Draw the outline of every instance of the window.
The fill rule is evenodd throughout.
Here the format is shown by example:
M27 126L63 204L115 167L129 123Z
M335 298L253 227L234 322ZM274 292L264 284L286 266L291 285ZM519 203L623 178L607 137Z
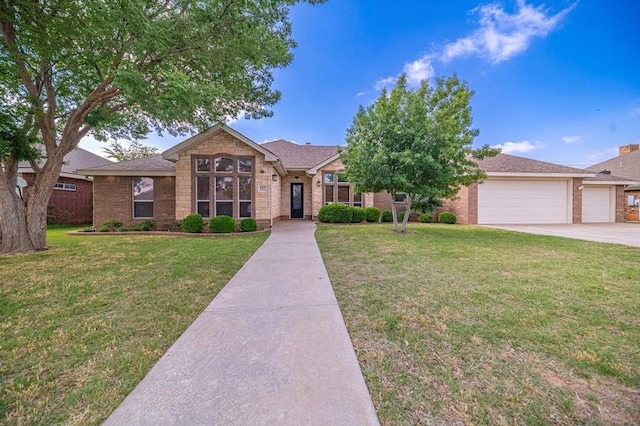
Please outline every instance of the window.
M252 209L252 177L238 177L238 189L239 211L239 218L247 218L251 217Z
M220 173L232 173L234 170L234 165L233 167L234 162L232 158L224 157L220 157L215 159L215 172Z
M145 177L133 178L133 218L153 218L154 213L153 210L154 184L153 179Z
M324 195L324 204L340 203L342 204L363 207L363 198L361 193L353 193L353 186L345 179L341 177L339 173L333 172L324 172Z
M395 202L399 203L403 203L406 202L407 194L405 193L396 193L395 198Z
M196 176L196 212L204 218L210 218L210 180L209 176Z
M76 184L64 183L57 183L55 184L54 185L54 189L72 191L76 191L77 187L76 188Z
M195 187L193 191L195 211L206 218L222 215L238 218L252 217L254 173L254 159L245 157L220 156L216 157L200 157L195 159L194 176ZM209 167L210 163L214 167Z

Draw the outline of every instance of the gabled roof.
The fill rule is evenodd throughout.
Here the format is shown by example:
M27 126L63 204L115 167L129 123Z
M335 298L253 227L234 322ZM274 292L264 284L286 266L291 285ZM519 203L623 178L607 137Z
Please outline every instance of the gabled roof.
M640 182L618 176L612 175L608 173L597 173L595 177L592 177L583 179L583 183L587 185L607 184L610 185L636 185Z
M112 164L109 160L83 149L79 147L77 147L66 155L65 156L61 171L61 175L66 176L76 174L75 171L82 168L90 168L103 165ZM25 161L19 164L19 171L25 173L33 172L30 163ZM44 154L44 146L40 149ZM42 165L45 161L38 161Z
M484 172L489 176L513 176L532 177L536 176L551 177L595 177L596 173L586 170L569 167L556 164L501 153L494 157L489 157L482 160L478 160L477 163Z
M627 154L618 156L589 167L586 169L596 172L600 172L607 169L616 175L626 177L636 181L640 181L640 150L636 150Z
M166 160L177 161L180 153L190 148L199 144L205 140L223 131L238 139L252 148L261 153L265 156L265 161L276 162L278 161L278 157L268 150L231 128L223 124L219 123L208 129L170 148L162 153L161 156Z
M76 170L76 173L92 176L125 175L128 176L175 176L175 163L164 159L158 154L153 156L140 158L89 168Z
M286 169L291 170L307 170L314 167L328 159L337 155L338 151L338 146L300 145L283 139L261 144L261 146L267 149L277 155Z

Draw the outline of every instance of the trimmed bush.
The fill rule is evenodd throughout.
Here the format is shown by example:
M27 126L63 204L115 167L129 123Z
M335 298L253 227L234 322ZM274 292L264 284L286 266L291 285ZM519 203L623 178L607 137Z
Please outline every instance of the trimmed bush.
M419 222L425 223L429 223L433 221L433 214L428 212L426 213L420 214L418 218Z
M382 222L393 222L393 215L391 210L385 210L382 212L381 219L382 217Z
M369 207L365 209L366 215L366 221L369 222L376 222L380 219L381 213L380 209L376 207Z
M204 223L201 214L192 214L187 216L183 220L181 224L183 231L190 233L199 233L203 232Z
M352 208L352 214L353 212L351 223L359 223L363 222L366 218L366 212L364 208L355 206L353 207Z
M220 215L212 218L209 224L209 228L210 232L215 233L234 233L236 230L236 221L232 217L224 215Z
M245 218L240 221L240 231L243 232L253 232L257 231L258 228L256 220L252 218Z
M145 220L136 226L135 229L137 231L153 231L156 229L156 225L154 221L152 220Z
M445 211L446 212L441 212L438 217L440 223L453 224L457 223L457 218L453 213Z
M318 218L321 222L330 223L352 223L353 213L352 207L342 204L330 204L322 207L319 212Z
M110 220L112 221L107 221L103 222L102 226L98 229L98 232L117 232L123 227L123 223L122 221Z
M173 232L178 232L182 231L182 227L181 222L175 220L171 222L169 226L168 231Z

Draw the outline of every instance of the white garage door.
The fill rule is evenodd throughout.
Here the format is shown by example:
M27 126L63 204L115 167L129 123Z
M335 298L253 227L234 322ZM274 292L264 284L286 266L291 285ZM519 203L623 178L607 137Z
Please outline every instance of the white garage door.
M582 195L582 223L600 223L613 222L611 212L612 208L611 201L611 191L609 187L601 188L588 188L584 187Z
M489 180L478 186L478 224L537 224L570 223L568 192L568 181L564 180L552 181L529 181Z

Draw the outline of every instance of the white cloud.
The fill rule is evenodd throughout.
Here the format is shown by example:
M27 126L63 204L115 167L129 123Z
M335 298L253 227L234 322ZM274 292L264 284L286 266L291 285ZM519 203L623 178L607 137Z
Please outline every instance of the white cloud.
M358 92L356 95L356 97L360 97L365 95L367 93L365 92Z
M562 137L563 142L568 143L566 144L571 144L579 142L582 140L582 136L576 135L572 135L570 136L566 136Z
M640 107L632 109L629 116L631 117L640 116Z
M416 86L420 84L422 80L427 80L433 77L435 72L431 62L432 62L432 57L428 55L415 61L405 64L403 72L406 74L407 79L407 83L412 86Z
M440 58L443 62L447 62L457 57L472 54L477 54L494 64L506 60L528 48L533 38L537 37L542 38L558 27L563 18L578 4L575 2L565 9L554 15L549 14L542 6L536 7L526 4L524 0L517 0L516 11L511 14L505 11L503 7L496 3L480 6L472 11L480 14L479 28L469 36L445 44Z
M235 123L242 119L244 119L247 112L243 110L239 112L237 116L233 117L229 116L225 116L224 119L226 125L230 125Z
M538 141L533 143L526 141L516 142L508 141L502 144L495 145L494 148L501 148L502 152L507 154L516 153L526 153L535 150L540 149L545 147L544 143Z
M387 88L396 81L396 77L390 76L379 80L375 83L375 89L379 91L383 89L383 88Z

